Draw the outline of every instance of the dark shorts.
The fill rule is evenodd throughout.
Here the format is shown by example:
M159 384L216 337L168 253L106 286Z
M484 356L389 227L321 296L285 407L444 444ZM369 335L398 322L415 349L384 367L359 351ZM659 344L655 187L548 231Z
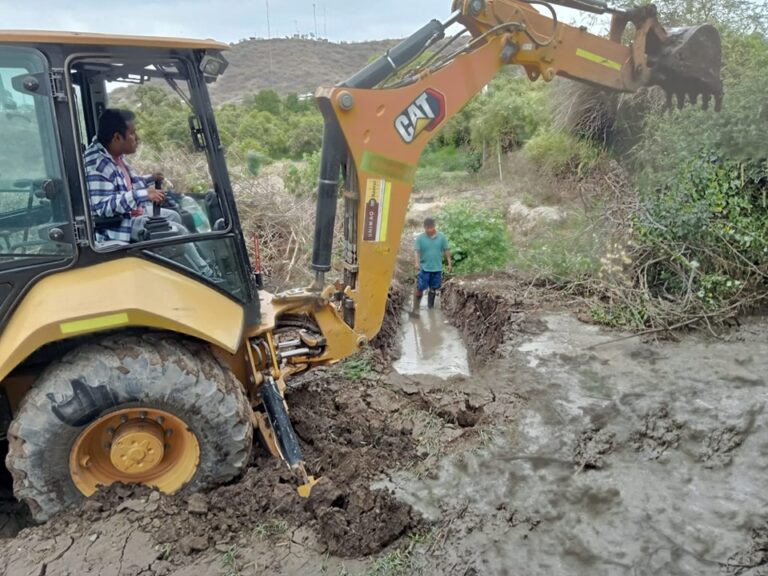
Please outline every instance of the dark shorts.
M437 290L441 287L442 279L442 272L432 272L420 271L417 282L418 291L423 292L428 289Z

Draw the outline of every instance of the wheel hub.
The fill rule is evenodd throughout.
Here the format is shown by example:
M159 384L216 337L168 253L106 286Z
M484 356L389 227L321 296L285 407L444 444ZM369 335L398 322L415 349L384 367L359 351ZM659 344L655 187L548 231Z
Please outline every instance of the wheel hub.
M138 422L132 421L122 425L117 429L110 452L111 463L120 471L129 474L148 472L155 468L162 460L164 455L163 428L154 422Z
M116 482L147 485L166 493L176 493L195 476L200 458L200 446L196 436L182 419L164 410L137 407L119 410L100 417L83 430L72 447L69 460L71 477L76 487L86 496L90 496L101 486L108 486Z

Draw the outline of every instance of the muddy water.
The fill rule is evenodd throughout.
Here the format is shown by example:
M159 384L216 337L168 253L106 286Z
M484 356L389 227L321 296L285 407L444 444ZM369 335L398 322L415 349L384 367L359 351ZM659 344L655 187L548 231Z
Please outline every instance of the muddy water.
M404 472L391 479L398 494L438 523L437 536L427 568L429 574L614 575L661 575L743 573L722 568L749 546L751 531L768 519L768 432L765 409L768 398L768 330L765 323L747 324L727 341L687 338L680 343L651 344L632 339L615 342L617 335L581 323L566 314L544 317L548 330L504 351L506 359L481 377L493 379L498 387L514 387L528 402L516 424L496 431L495 439L488 448L447 458L432 477L416 479Z
M402 334L401 357L393 366L396 371L404 375L422 374L447 378L457 375L468 375L469 371L467 350L457 329L448 322L439 308L429 310L424 308L418 318L410 318L406 313L402 322Z

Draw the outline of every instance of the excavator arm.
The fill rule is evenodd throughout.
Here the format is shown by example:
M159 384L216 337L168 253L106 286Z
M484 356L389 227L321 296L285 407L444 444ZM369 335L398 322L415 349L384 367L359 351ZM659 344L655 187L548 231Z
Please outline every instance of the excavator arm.
M682 106L684 101L696 102L700 94L705 108L714 97L717 108L722 100L720 38L716 29L708 25L668 33L657 20L655 6L647 5L628 11L612 10L599 0L559 0L563 4L596 13L613 13L610 37L604 38L559 21L553 4L534 0L453 0L454 15L448 23L433 21L345 82L331 88L320 88L315 96L325 119L313 261L316 278L310 292L324 292L336 312L332 336L327 335L330 348L314 362L339 360L376 335L381 326L401 240L418 160L430 139L507 65L522 66L530 80L552 81L558 75L614 91L631 92L645 86L659 85ZM338 192L343 179L343 273L331 289L325 277L331 269ZM445 30L458 22L465 29L446 41ZM630 23L634 30L630 42L622 42ZM407 65L426 52L430 56L411 67ZM333 339L348 344L333 348ZM546 13L539 12L534 6L542 6Z

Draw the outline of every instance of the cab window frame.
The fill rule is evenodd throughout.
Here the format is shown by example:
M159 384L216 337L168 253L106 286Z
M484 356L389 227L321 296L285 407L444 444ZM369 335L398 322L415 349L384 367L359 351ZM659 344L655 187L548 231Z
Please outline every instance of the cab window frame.
M111 50L107 53L91 52L81 52L70 54L65 60L65 81L73 132L78 143L88 141L88 134L82 134L82 126L97 126L96 109L86 110L83 94L84 86L79 86L80 95L76 94L73 72L73 68L79 63L94 59L137 64L152 65L153 60L172 60L178 65L177 70L184 72L184 81L189 88L188 96L192 107L189 111L190 116L194 115L205 129L204 113L192 86L191 75L195 73L196 65L189 57L170 50L139 49L147 54L118 50ZM106 253L140 251L157 246L192 244L201 241L230 236L235 232L233 214L235 209L226 194L218 194L218 200L227 226L223 229L192 233L170 238L132 242L121 245L104 245L97 241L96 236L95 218L92 213L90 197L84 163L84 150L78 150L78 169L81 185L81 193L84 205L83 214L91 250L98 253ZM222 152L214 149L213 144L207 137L205 150L198 152L205 155L211 184L214 191L222 185L217 180L214 155ZM83 114L94 116L91 119L80 117L81 110ZM109 98L105 91L105 104L109 107ZM78 105L76 99L79 95L82 99ZM154 78L158 82L163 82L162 78Z
M39 93L30 92L31 105L34 109L35 129L39 141L41 166L44 173L40 178L29 178L31 184L29 189L19 187L18 194L33 194L40 200L45 198L36 194L35 187L36 183L53 185L52 197L46 197L50 203L50 220L40 225L50 225L51 229L61 227L63 239L50 241L66 249L62 251L37 254L20 253L16 256L8 255L8 261L3 261L0 270L59 263L63 264L65 268L74 265L78 256L78 250L71 231L75 222L75 214L70 195L70 185L63 155L58 116L53 95L43 86ZM42 76L43 82L48 83L53 66L47 54L34 45L12 45L2 44L0 48L0 67L9 69L18 68L31 76ZM20 92L11 86L5 88L9 93ZM43 187L39 193L45 192Z

